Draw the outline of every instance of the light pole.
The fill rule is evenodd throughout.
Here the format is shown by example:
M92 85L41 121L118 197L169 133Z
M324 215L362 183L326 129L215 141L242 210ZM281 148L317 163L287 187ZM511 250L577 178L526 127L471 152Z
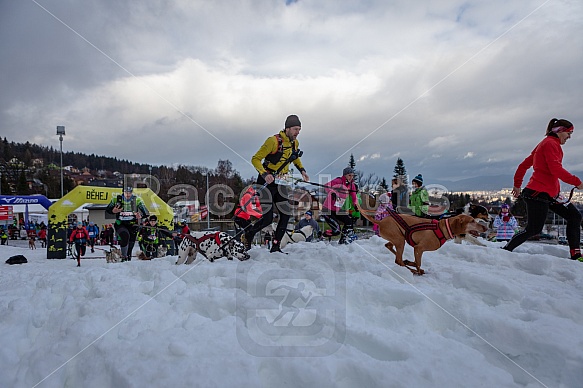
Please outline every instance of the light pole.
M59 135L60 145L60 170L61 190L61 197L62 199L64 193L63 186L63 166L62 151L62 147L63 137L65 134L65 127L63 126L57 126L57 135Z
M149 188L152 189L152 167L150 164L149 169Z

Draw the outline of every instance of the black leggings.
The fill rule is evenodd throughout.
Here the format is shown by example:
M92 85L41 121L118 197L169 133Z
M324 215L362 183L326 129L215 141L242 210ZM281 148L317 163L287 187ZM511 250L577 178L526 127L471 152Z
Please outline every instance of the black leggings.
M566 206L553 200L547 193L535 192L531 189L525 188L522 193L525 202L527 207L527 225L524 231L516 234L513 237L506 245L504 249L511 251L533 236L540 233L543 229L547 216L548 210L550 210L566 220L567 224L566 229L566 236L570 249L579 249L580 245L580 230L582 217L580 213L574 205L570 203Z
M277 207L279 214L279 219L276 230L274 234L274 241L280 241L285 233L292 210L287 197L287 187L278 185L273 182L265 187L269 192L271 200L268 202L264 201L265 190L259 190L262 208L264 212L260 220L256 222L253 226L249 228L245 234L245 240L252 241L255 234L273 223L273 217L274 207ZM257 184L263 185L265 181L262 176L258 176Z
M339 214L335 211L330 211L330 215L325 215L323 216L326 222L332 229L332 235L335 236L339 235L342 231L342 235L346 235L346 231L353 228L353 218L348 215L343 215ZM339 223L344 224L341 231Z
M138 228L137 225L131 225L121 224L119 225L115 224L115 230L119 237L119 242L123 257L131 257L132 252L135 244Z

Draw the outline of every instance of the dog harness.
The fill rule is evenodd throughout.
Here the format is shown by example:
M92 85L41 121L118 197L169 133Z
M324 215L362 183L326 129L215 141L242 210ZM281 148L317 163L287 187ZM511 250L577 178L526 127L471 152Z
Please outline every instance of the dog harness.
M413 239L413 234L418 231L427 230L432 230L438 239L441 247L448 239L444 234L439 227L439 220L431 220L430 222L417 224L410 227L397 212L389 208L389 215L404 229L405 233L405 237L408 244L413 247L416 245L415 241ZM446 217L445 222L447 231L452 239L453 237L448 220Z
M185 235L184 237L195 244L196 251L200 253L204 256L206 257L206 256L202 250L200 249L200 245L205 241L214 238L215 242L220 249L221 247L221 243L219 233L220 235L220 232L216 232L214 233L205 235L198 239L193 236L189 234Z
M286 230L286 233L290 240L294 241L292 236L294 235L292 234L299 234L303 235L306 240L308 236L301 230Z

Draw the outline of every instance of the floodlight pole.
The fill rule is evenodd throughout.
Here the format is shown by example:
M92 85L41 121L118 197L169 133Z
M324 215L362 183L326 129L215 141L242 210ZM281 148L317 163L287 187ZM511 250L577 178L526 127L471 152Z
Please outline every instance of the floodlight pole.
M60 171L61 191L61 198L62 198L64 194L63 175L63 158L62 149L63 135L65 135L65 127L63 126L57 126L57 135L59 135L60 145Z

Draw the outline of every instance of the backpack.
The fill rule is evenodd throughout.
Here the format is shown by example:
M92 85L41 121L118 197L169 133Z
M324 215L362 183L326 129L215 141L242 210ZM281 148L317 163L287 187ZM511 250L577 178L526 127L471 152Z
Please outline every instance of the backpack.
M11 265L16 264L20 264L27 263L27 259L22 255L17 255L10 257L7 261L6 259L6 264L10 264Z

